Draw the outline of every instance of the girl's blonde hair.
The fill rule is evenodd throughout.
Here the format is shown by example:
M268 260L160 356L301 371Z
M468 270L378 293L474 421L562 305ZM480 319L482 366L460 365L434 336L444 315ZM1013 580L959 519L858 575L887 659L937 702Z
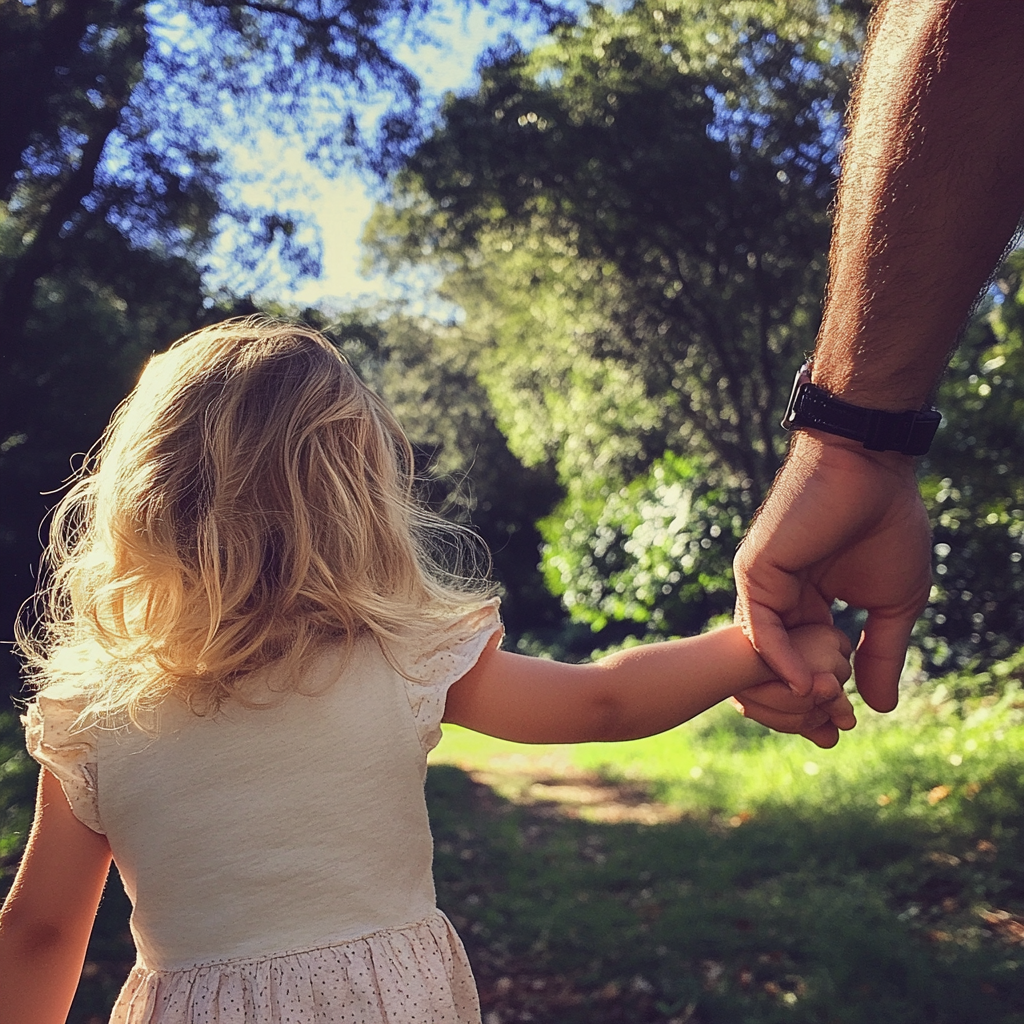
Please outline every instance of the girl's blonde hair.
M413 450L393 415L324 336L306 327L262 318L228 321L193 333L149 361L134 391L117 409L95 452L54 512L33 628L19 630L19 643L35 687L67 682L85 696L85 719L139 718L172 693L203 714L216 709L244 674L282 660L291 686L309 657L328 641L348 646L367 633L382 645L412 637L427 638L442 620L478 607L491 591L479 573L439 564L465 551L472 535L428 512L414 500Z

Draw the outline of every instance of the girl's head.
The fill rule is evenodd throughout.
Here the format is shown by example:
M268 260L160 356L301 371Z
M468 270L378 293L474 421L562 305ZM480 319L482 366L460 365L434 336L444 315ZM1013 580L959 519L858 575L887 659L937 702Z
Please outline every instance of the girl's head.
M95 457L54 512L42 617L34 638L22 637L22 646L40 684L71 678L90 695L93 714L132 714L175 691L200 711L219 705L240 675L283 658L295 669L326 640L348 643L367 632L382 642L432 628L438 617L480 602L482 587L437 569L430 552L457 530L418 507L413 496L413 452L398 422L328 341L310 328L258 318L228 322L195 332L149 362L133 392L115 413Z

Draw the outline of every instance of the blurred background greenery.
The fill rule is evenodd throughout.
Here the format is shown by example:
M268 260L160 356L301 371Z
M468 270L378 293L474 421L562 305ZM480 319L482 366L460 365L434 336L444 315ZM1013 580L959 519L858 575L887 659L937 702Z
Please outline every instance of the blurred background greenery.
M731 554L785 452L778 424L792 374L817 332L844 112L871 5L865 0L656 0L570 8L540 0L513 0L488 8L542 36L527 50L510 37L481 56L473 86L430 106L402 54L435 6L428 1L18 0L0 5L0 349L4 370L0 386L0 621L6 635L32 589L48 510L69 470L91 446L148 356L202 323L259 310L300 317L325 330L394 407L418 447L426 498L478 530L492 548L510 642L523 651L580 659L609 646L698 631L732 609ZM1011 251L978 305L937 397L944 424L919 472L935 526L936 587L914 639L913 678L968 721L970 701L989 700L1015 729L1024 597L1024 251ZM227 141L268 132L324 168L354 164L374 180L379 201L364 235L368 262L391 278L434 289L434 317L395 302L352 308L294 308L270 292L213 284L212 263L224 253L255 282L269 263L300 279L318 272L321 243L285 191L242 203ZM32 780L14 711L0 713L0 856L9 879L30 815ZM664 772L645 755L637 776L663 804L684 807L699 789L708 823L762 804L764 796L707 795L711 776L691 776L675 744ZM893 791L921 716L863 732L841 744L886 764L877 782L851 775L844 784L866 793ZM741 776L772 777L783 768L743 760L784 741L714 719L736 744L720 751L699 728L689 734ZM971 801L941 801L943 829L985 843L992 827L1017 836L1012 808L978 824ZM17 661L6 652L0 660L3 707L20 692ZM628 750L619 747L588 768L608 780L627 770ZM990 770L1011 805L1014 746ZM832 820L829 802L807 804L806 784L792 793L806 819ZM661 1019L685 1018L691 995L668 993ZM936 756L943 733L924 730L910 746ZM1020 877L1011 877L1006 899L1021 912Z

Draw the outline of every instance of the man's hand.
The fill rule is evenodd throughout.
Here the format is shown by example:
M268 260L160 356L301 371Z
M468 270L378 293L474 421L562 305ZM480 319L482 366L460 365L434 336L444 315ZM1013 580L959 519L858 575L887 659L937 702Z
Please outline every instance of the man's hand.
M855 681L866 703L877 711L891 711L897 703L897 688L912 627L927 601L931 584L931 537L927 516L915 481L912 460L898 454L868 452L857 443L802 429L795 434L789 457L736 555L737 620L761 657L798 696L812 693L812 672L792 644L785 630L804 623L830 623L832 601L838 598L869 613L854 659ZM774 728L772 714L764 714L766 695L763 691L760 698L742 702L745 714ZM825 735L813 732L822 725L801 732L818 742Z
M1024 61L1024 3L1014 0L975 4L954 0L914 3L887 0L877 5L845 145L825 311L814 354L815 382L846 403L892 411L916 408L929 396L977 294L1019 224L1024 206ZM854 661L857 686L871 708L892 710L910 633L930 591L930 532L909 458L893 453L872 453L841 439L803 431L796 434L789 458L736 557L737 619L764 660L800 695L811 692L811 675L788 641L783 628L803 622L829 622L832 599L839 598L870 613ZM742 701L748 715L771 726L775 701Z

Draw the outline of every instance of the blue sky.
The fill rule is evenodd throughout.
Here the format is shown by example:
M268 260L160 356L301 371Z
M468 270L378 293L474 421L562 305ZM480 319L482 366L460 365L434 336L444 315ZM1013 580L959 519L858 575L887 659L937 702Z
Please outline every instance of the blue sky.
M288 281L288 275L272 266L267 281L246 281L225 270L210 273L209 284L225 283L241 294L255 289L262 297L305 305L320 305L340 309L404 295L400 285L381 276L365 279L358 271L363 256L358 242L373 205L373 181L348 167L331 179L303 159L301 144L290 147L268 132L264 138L250 139L247 145L226 141L222 144L228 159L245 182L239 186L240 196L255 205L278 206L281 196L287 196L287 206L310 217L319 228L323 250L323 276L318 280ZM537 28L515 24L476 7L467 12L447 6L422 25L436 43L399 47L397 53L420 77L428 102L437 103L446 91L469 89L475 81L475 63L480 54L512 29L523 44L530 45L539 37ZM230 236L224 239L224 249L230 248Z

